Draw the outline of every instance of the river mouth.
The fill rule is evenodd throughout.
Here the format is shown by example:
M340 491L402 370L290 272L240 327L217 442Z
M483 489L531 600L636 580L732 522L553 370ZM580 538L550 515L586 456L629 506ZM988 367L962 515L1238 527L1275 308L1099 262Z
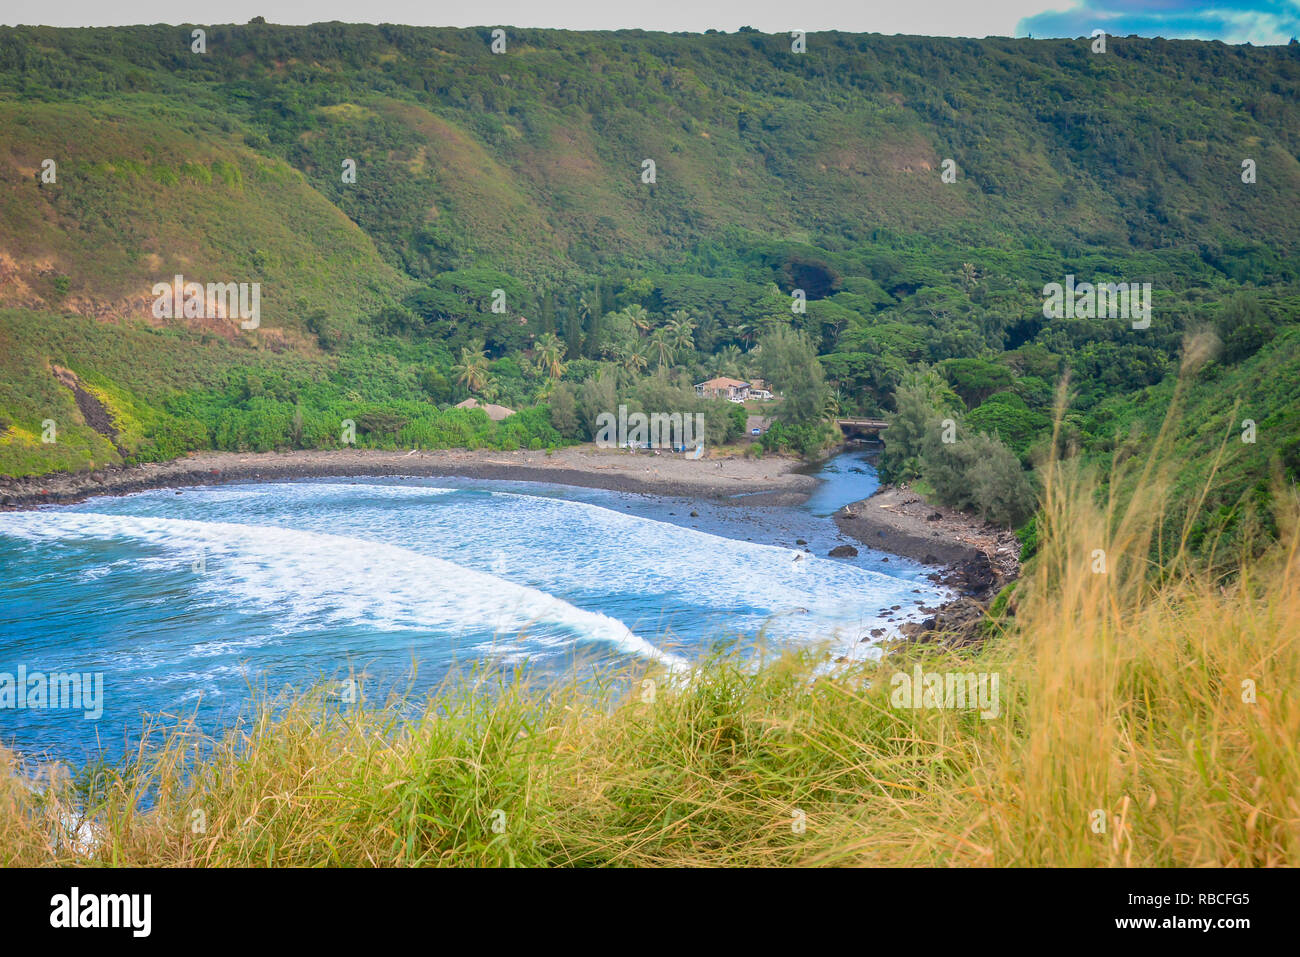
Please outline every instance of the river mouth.
M78 762L122 752L136 738L146 715L192 715L209 734L237 721L255 695L360 680L370 701L394 688L419 694L436 688L452 671L522 669L543 681L601 668L680 668L723 645L743 649L827 644L837 656L871 654L873 631L892 633L920 607L946 598L923 566L861 547L856 558L831 559L826 552L846 541L827 515L846 502L864 497L876 478L869 465L848 452L823 465L826 479L805 505L755 507L540 483L431 478L318 479L156 490L0 516L0 559L7 581L0 608L0 740L17 750ZM88 708L33 694L32 676L83 675L102 682L102 700Z

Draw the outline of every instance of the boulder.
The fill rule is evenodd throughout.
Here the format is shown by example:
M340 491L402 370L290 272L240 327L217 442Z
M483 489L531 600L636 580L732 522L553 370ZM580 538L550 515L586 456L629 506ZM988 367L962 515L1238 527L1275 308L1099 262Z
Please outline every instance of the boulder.
M997 590L999 577L985 553L980 552L970 559L960 563L955 567L952 583L965 594L982 598L987 598Z
M905 637L911 639L916 639L926 633L934 630L937 618L931 617L919 622L904 622L900 627L900 633Z

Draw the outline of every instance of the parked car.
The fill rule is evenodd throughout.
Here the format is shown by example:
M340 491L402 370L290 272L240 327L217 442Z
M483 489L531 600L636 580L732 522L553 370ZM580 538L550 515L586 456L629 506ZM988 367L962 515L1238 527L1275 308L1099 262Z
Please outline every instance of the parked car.
M751 435L756 436L760 436L762 433L762 429L756 427L751 430Z

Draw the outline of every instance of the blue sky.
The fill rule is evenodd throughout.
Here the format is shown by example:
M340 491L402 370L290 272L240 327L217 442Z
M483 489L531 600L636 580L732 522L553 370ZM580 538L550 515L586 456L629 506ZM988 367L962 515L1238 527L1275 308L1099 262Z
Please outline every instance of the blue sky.
M709 28L732 31L746 24L771 33L793 29L981 37L986 36L1084 37L1099 27L1114 35L1136 34L1172 38L1218 39L1232 43L1278 44L1300 34L1300 0L939 0L798 0L624 0L365 0L129 0L61 0L57 4L13 3L0 17L3 23L40 23L58 26L93 26L144 23L242 23L258 14L275 23L299 24L330 20L452 26L542 26L575 29L641 29L701 32Z
M1274 44L1287 42L1292 36L1300 36L1300 0L1214 0L1198 3L1181 0L1083 0L1064 10L1048 10L1025 17L1017 26L1016 35L1051 36L1077 36L1090 34L1093 29L1105 29L1113 35L1135 34L1171 38L1217 39L1230 43Z

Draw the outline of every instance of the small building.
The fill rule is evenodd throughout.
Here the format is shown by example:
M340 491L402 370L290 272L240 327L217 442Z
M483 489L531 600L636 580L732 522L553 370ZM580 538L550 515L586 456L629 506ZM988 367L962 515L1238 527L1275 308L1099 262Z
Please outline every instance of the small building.
M487 403L482 403L477 399L472 397L456 404L455 408L471 409L480 408L494 421L501 421L514 414L515 410L499 405Z
M743 402L749 397L750 383L740 380L724 377L718 377L695 385L696 395L707 398L725 398L732 401Z

